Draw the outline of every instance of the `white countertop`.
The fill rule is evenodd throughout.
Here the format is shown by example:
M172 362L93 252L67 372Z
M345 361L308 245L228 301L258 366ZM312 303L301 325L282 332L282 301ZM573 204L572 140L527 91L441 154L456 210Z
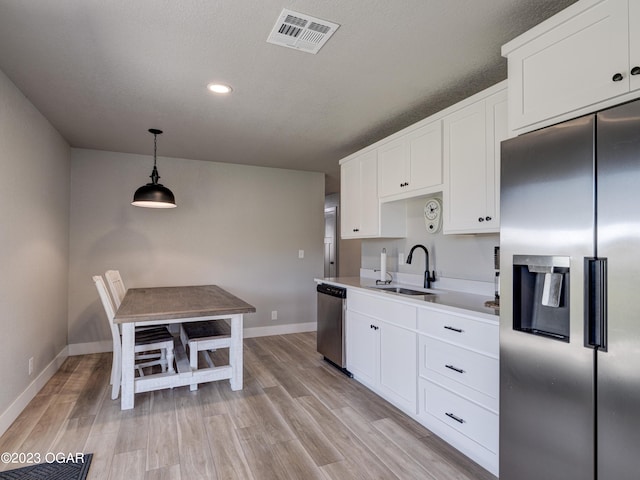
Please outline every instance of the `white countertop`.
M499 309L486 307L485 302L494 300L493 297L449 290L429 290L409 284L403 284L395 282L387 285L376 285L376 279L361 277L353 277L338 277L316 278L316 283L325 283L348 288L354 288L397 300L420 306L427 306L431 305L440 307L445 310L454 311L464 311L482 314L489 320L498 321ZM405 295L380 291L376 291L376 287L400 287L432 293L432 295L416 296Z

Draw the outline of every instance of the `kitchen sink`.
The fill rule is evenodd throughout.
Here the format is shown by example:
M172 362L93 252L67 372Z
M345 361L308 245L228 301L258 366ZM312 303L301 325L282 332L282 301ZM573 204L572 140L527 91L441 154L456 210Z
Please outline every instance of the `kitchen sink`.
M434 295L433 293L415 290L402 287L375 287L375 289L390 293L395 293L405 295L415 296Z

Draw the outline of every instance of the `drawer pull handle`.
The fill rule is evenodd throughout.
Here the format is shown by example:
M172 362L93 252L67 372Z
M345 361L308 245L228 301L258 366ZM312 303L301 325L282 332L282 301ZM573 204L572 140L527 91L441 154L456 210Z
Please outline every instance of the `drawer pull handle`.
M445 325L444 328L458 333L463 333L463 330L461 329L456 328L451 326Z
M461 418L452 413L446 412L445 414L452 419L461 424L465 423L464 419Z
M456 372L462 374L466 372L462 369L456 367L452 365L445 365L445 367Z

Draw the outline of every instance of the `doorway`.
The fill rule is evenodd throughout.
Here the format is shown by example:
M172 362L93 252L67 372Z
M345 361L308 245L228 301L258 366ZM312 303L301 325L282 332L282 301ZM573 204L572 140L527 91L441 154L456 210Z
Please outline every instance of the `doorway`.
M325 225L324 248L324 277L338 277L338 261L337 257L338 253L337 245L338 237L338 206L333 206L324 209Z

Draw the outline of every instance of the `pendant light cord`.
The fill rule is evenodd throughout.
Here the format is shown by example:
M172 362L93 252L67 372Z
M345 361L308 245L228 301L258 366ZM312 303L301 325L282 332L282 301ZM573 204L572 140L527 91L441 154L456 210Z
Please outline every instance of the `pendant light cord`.
M156 166L157 148L157 135L158 134L154 133L154 169Z
M158 181L160 178L157 168L156 164L157 154L157 134L156 132L152 132L154 136L154 164L153 168L152 173L150 176L153 185L158 185Z

